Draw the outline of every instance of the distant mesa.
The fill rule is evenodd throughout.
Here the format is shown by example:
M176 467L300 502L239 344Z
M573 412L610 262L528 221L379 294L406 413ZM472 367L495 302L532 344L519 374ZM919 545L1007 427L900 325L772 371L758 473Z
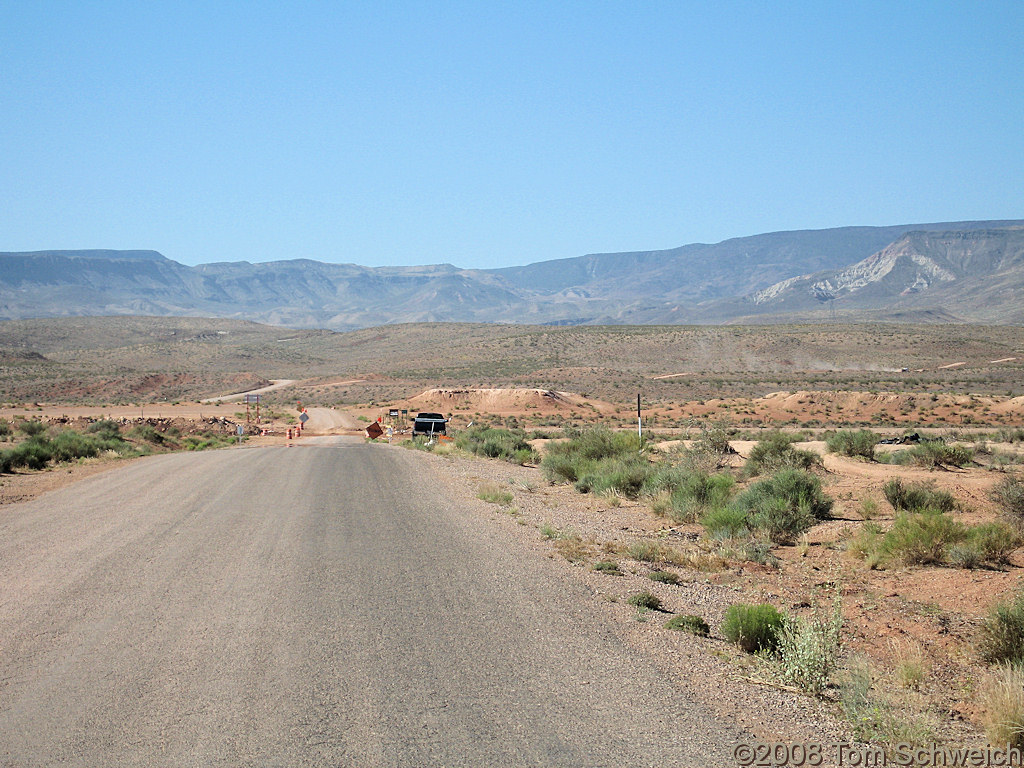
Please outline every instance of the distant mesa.
M401 323L483 322L544 325L703 324L858 321L1024 323L1024 220L956 222L778 232L657 251L596 254L492 270L462 269L449 264L406 267L368 267L303 259L260 263L220 262L188 267L149 250L58 250L0 253L0 320L42 317L130 315L233 318L298 328L354 329Z

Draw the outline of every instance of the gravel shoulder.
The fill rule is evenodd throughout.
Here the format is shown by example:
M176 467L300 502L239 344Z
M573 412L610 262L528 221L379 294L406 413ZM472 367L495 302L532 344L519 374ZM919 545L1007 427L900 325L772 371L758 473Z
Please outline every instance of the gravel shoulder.
M588 612L601 618L632 650L646 658L650 665L671 676L683 697L706 707L724 719L768 742L781 741L832 743L852 741L849 725L837 717L833 705L771 685L751 682L750 678L762 678L752 659L725 642L717 630L726 609L735 602L778 601L779 596L759 590L741 569L739 573L709 575L698 571L670 568L682 576L681 583L674 585L652 582L647 575L659 566L601 552L605 544L618 545L644 540L683 544L695 537L694 532L668 525L637 503L622 499L617 506L604 499L577 493L567 486L548 486L537 469L461 455L439 456L415 451L456 501L499 528L510 539L509 546L531 548L549 558L565 579L583 590ZM554 541L545 538L539 529L543 526L577 534L589 551L588 561L574 564L560 554ZM711 637L703 638L662 628L670 613L701 615L712 627ZM625 598L645 589L657 595L669 613L652 612L639 621L637 611ZM479 487L495 483L514 495L513 503L505 508L476 498ZM622 576L605 575L588 567L596 559L619 560ZM829 574L822 574L821 583L829 581ZM746 570L758 570L752 563Z

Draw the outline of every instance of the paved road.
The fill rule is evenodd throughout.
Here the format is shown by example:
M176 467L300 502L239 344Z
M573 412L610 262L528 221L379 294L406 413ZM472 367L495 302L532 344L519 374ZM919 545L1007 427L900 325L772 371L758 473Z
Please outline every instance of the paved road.
M304 447L246 448L155 457L96 476L31 502L0 509L0 766L37 766L462 766L724 766L732 763L721 753L739 737L682 698L675 688L586 611L584 593L564 581L554 563L512 541L500 526L441 496L418 453L327 436Z

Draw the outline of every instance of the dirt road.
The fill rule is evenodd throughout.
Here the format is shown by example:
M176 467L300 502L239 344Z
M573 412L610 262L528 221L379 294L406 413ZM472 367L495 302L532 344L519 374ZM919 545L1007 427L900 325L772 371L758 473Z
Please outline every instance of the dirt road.
M588 612L583 588L568 583L551 561L519 544L470 508L475 502L442 498L428 463L419 454L348 438L322 437L296 447L246 448L153 457L25 503L3 508L0 527L0 765L239 766L717 766L732 764L727 755L741 736L684 699L676 687Z
M206 398L200 401L203 403L211 403L231 401L240 399L248 395L252 395L265 393L290 386L296 383L297 380L285 380L272 380L271 384L267 386L245 392L240 392L222 396Z
M311 407L306 410L309 418L305 425L305 431L309 434L332 434L343 432L362 431L368 424L364 422L360 422L357 418L346 412L328 408Z

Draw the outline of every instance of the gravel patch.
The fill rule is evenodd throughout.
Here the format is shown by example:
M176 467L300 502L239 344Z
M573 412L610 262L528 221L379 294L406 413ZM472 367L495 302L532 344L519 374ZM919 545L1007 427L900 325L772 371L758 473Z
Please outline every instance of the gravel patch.
M748 729L766 741L812 741L826 743L851 740L849 725L836 716L836 704L747 680L765 676L757 661L725 641L719 630L724 611L733 603L771 601L772 596L747 577L761 566L751 564L711 573L675 565L635 561L615 550L636 541L668 544L677 548L693 547L698 526L677 526L655 516L647 505L624 499L616 500L580 494L570 487L549 485L538 469L457 454L443 456L416 452L466 512L489 518L509 536L509 546L537 547L558 563L566 578L585 586L591 610L605 618L627 645L676 682L682 696L705 704L727 720ZM711 625L711 637L703 638L662 628L671 614L696 614ZM625 600L644 589L659 597L665 610L640 613ZM512 504L502 507L476 498L479 487L496 484L513 495ZM676 585L653 582L648 575L658 569L675 573L681 581ZM593 570L592 563L606 559L618 562L620 576ZM556 530L563 538L544 537Z

